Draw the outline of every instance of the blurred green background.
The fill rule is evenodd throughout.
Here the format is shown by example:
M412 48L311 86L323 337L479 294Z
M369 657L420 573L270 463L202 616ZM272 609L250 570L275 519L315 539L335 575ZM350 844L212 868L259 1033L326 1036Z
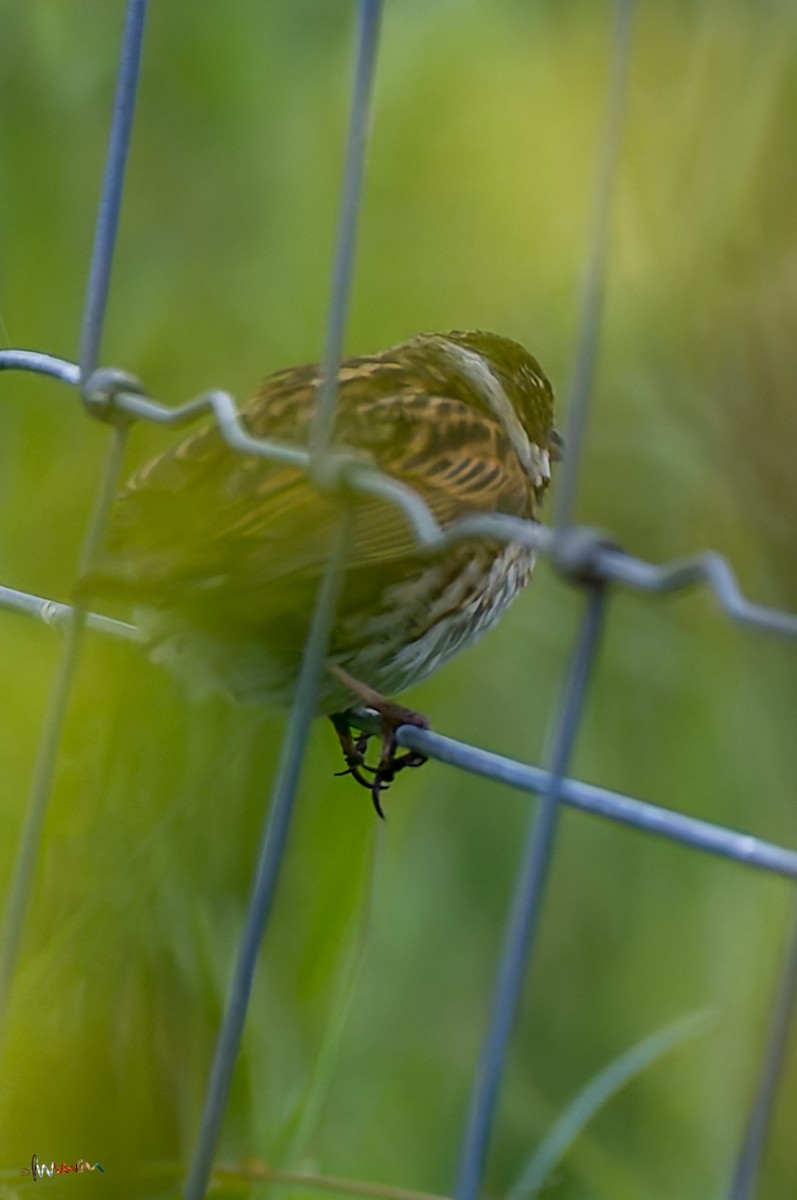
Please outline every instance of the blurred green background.
M784 2L638 3L631 85L616 205L604 333L579 501L579 519L609 529L628 550L655 561L711 547L729 556L749 596L797 610L794 368L797 364L797 10ZM38 1158L101 1161L107 1172L61 1182L76 1194L172 1195L194 1135L285 717L245 714L216 701L192 706L167 676L125 648L89 638L77 681L12 1001L0 1089L0 1197L30 1194L19 1169ZM531 800L434 763L395 784L385 826L339 769L332 731L314 728L274 918L267 936L218 1159L449 1192L509 896ZM103 361L135 371L156 398L175 403L213 385L245 395L272 369L317 358L323 337L352 63L353 5L307 0L200 5L177 0L152 6ZM710 1025L637 1078L602 1110L550 1178L545 1194L565 1200L700 1200L723 1193L756 1075L791 897L786 883L569 812L564 818L538 953L516 1026L488 1172L487 1194L505 1194L556 1117L591 1078L636 1042L687 1013L709 1011ZM347 350L370 352L422 330L483 326L529 345L567 397L610 53L611 6L574 0L392 0L387 6ZM577 776L791 845L796 843L795 647L733 626L704 593L663 600L617 592L574 765ZM5 4L0 52L0 335L3 343L75 356L124 5L87 0ZM0 582L67 599L108 435L63 387L15 373L1 377ZM536 763L553 713L581 600L542 563L532 586L495 633L406 697L441 731ZM60 641L52 629L0 612L0 881L8 880ZM797 1061L791 1056L759 1194L769 1200L797 1195ZM314 1194L310 1187L253 1186L230 1175L218 1195ZM162 430L134 430L130 463L165 443Z

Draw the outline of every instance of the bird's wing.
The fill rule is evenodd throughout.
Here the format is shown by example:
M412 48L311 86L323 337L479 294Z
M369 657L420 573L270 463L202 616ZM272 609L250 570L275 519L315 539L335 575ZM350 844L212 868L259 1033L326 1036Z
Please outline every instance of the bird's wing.
M213 605L214 592L226 607L235 592L243 598L280 582L281 603L288 602L291 581L302 587L317 579L326 564L344 508L339 497L318 492L300 470L230 450L213 425L182 442L136 474L117 503L109 535L107 556L99 571L99 591L118 591L161 603L173 601ZM384 395L373 397L373 383L363 391L362 369L340 377L335 443L355 444L364 460L417 489L442 527L469 513L497 511L532 516L533 493L529 481L496 420L454 397L421 392L413 382L394 379ZM403 513L394 504L369 497L354 497L348 575L379 565L386 571L418 553L414 535ZM242 411L248 428L256 435L305 441L316 381L309 368L275 377Z

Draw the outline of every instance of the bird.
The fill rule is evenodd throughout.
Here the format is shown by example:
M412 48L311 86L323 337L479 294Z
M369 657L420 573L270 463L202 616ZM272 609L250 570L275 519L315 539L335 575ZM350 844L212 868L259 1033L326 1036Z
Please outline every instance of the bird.
M427 676L490 628L527 583L536 557L529 546L478 536L432 551L420 548L405 516L393 502L368 494L319 488L305 468L233 450L213 419L138 469L123 487L112 508L103 554L79 586L80 597L125 598L152 659L169 667L195 695L216 691L247 704L290 705L317 594L343 515L349 522L342 581L317 702L317 712L331 717L343 749L347 771L369 790L381 817L381 795L400 769L426 761L413 751L397 754L392 734L405 721L427 728L426 718L391 698ZM502 513L536 522L562 442L554 423L553 388L536 359L514 339L478 330L420 334L376 354L343 359L338 370L330 445L414 489L444 531L466 516ZM242 426L253 436L308 448L322 377L320 365L305 365L274 372L239 410ZM383 724L378 766L366 766L367 736L352 737L349 713L363 703L377 711Z

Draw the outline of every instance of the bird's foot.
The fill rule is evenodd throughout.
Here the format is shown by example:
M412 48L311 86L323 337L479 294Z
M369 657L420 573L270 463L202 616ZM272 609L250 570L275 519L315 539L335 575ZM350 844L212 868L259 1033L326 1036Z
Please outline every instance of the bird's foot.
M353 738L348 711L331 716L348 767L338 775L350 775L362 786L369 790L375 810L380 817L385 818L381 803L381 795L390 785L399 771L409 767L419 767L427 761L424 755L412 750L397 752L395 733L401 725L410 724L423 729L429 728L428 720L422 715L389 699L357 680L340 667L330 664L329 671L380 717L380 755L376 767L366 764L366 754L371 735L366 733Z

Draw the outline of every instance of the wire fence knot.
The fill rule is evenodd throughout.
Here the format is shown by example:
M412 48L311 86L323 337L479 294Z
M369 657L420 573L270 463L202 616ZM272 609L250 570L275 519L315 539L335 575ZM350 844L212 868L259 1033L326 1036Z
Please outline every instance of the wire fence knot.
M593 586L606 583L607 579L602 560L605 551L622 552L620 545L604 531L586 526L574 526L557 531L551 543L550 556L554 566L567 581L580 586Z
M145 388L139 379L132 374L116 368L98 368L80 385L80 395L88 412L96 418L118 426L128 426L136 420L135 416L119 406L117 402L119 395L128 394L143 397L147 395Z
M308 476L313 486L321 492L352 492L358 489L350 477L353 468L372 464L360 454L348 447L325 449L311 453L307 465Z

